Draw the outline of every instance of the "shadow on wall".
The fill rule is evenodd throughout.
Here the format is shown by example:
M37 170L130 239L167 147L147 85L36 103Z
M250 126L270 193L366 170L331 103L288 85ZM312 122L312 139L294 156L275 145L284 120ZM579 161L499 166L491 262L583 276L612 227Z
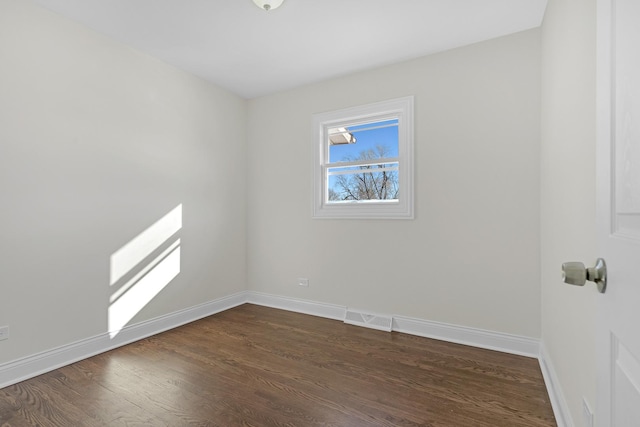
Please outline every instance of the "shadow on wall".
M110 293L108 313L108 330L112 339L157 295L180 273L180 239L178 233L182 227L182 203L166 215L112 254L110 258Z

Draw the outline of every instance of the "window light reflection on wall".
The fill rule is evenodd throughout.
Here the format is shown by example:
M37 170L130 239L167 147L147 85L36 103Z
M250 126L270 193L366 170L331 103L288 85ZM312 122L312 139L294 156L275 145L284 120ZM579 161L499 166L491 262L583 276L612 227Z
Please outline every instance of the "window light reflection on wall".
M110 260L110 286L111 292L108 311L108 331L112 339L152 300L180 273L180 239L176 238L176 234L182 227L182 203L111 255Z

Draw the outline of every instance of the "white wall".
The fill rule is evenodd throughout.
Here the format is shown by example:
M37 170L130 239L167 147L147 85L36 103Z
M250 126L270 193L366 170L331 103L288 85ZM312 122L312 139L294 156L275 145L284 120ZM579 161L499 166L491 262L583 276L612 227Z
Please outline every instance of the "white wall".
M576 425L580 425L582 395L593 405L595 398L593 315L596 295L593 288L573 288L560 283L558 270L562 261L595 259L594 222L595 1L551 0L542 30L533 30L383 68L331 80L247 102L238 97L20 0L0 0L0 260L0 325L11 325L11 339L0 342L0 364L106 332L109 289L109 256L181 202L184 208L181 274L132 321L138 322L247 289L323 302L534 337L541 337ZM416 220L311 220L311 114L407 95L416 96ZM310 288L297 287L298 276L311 278Z
M245 193L246 102L238 97L21 0L0 0L0 316L0 325L10 325L10 340L0 342L0 363L36 353L107 331L110 255L179 204L183 204L183 220L180 274L133 321L138 322L246 289Z
M509 333L531 337L540 337L539 212L540 37L537 29L478 44L249 101L248 152L248 284L250 290ZM311 220L311 114L415 94L416 220ZM309 277L308 289L297 286L297 277Z
M560 266L567 261L596 262L595 222L595 37L596 33L595 0L549 0L542 30L542 123L541 184L542 339L570 411L572 421L577 426L583 425L582 412L582 396L586 398L592 409L595 405L595 351L594 322L597 294L595 286L574 287L561 283Z

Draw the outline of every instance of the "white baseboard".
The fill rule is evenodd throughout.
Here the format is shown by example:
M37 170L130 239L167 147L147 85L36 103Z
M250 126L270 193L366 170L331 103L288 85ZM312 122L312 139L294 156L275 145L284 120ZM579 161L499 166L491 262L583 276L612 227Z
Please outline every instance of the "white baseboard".
M234 307L246 303L246 292L241 292L230 296L225 297L189 308L125 327L112 340L108 332L86 339L0 365L0 388L2 388L101 353L139 340Z
M531 338L436 322L394 315L392 329L394 331L456 343L530 357L537 358L539 353L539 340ZM328 318L338 320L344 320L347 307L261 293L249 291L247 302L259 305Z
M555 370L543 343L540 344L539 362L544 380L551 403L558 427L574 427L574 423L558 378Z
M393 316L393 330L399 332L461 344L518 355L537 358L539 353L539 340L531 338L467 327L401 316Z
M346 307L342 306L311 301L251 291L247 291L247 302L253 304L274 308L336 320L344 320L346 311Z

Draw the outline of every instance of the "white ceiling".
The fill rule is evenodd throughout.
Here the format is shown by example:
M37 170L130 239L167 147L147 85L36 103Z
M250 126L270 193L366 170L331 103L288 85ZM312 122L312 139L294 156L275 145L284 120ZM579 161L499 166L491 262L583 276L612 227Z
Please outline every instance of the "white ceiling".
M341 75L402 61L536 27L541 24L547 0L286 0L280 8L267 12L256 7L251 0L33 0L38 4L86 25L91 28L232 91L245 98L252 98Z

